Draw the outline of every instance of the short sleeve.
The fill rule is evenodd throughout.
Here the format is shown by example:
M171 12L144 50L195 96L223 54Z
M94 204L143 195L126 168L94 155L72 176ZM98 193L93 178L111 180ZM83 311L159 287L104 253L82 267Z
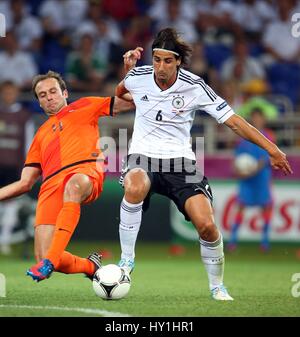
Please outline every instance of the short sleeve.
M114 97L87 97L91 106L89 107L93 113L94 116L98 118L104 116L113 116Z
M148 77L145 80L145 76L152 74L153 74L153 66L140 66L134 68L127 72L127 73L124 79L124 85L125 87L129 92L134 94L135 92L140 90L142 82L147 81Z
M201 93L198 98L197 103L199 109L204 111L210 115L215 118L218 123L223 123L230 117L235 114L234 112L227 102L215 93L209 86L202 82L201 85Z
M135 82L134 79L135 71L134 69L130 70L127 74L124 79L124 85L127 90L130 91L134 90L134 86Z
M36 167L41 168L41 156L40 145L38 139L38 138L37 134L34 138L32 143L27 154L25 162L24 167Z

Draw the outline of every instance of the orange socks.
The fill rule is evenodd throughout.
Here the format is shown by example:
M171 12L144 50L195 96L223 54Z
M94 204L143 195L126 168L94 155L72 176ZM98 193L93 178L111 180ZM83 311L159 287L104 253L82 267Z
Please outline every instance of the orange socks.
M70 253L66 251L64 251L61 256L60 259L59 263L55 270L66 274L80 273L84 273L88 275L93 275L95 271L95 267L94 263L89 260L85 258L81 258Z
M71 202L65 202L57 218L54 234L51 245L47 253L45 258L49 259L53 264L56 269L60 263L62 256L79 221L81 208L79 203Z

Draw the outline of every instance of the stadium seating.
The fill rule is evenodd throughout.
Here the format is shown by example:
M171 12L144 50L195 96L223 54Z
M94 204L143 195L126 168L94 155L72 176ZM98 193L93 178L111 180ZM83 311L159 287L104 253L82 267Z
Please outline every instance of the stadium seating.
M268 80L271 86L272 93L277 94L282 94L289 97L295 107L299 100L300 84L300 65L296 64L279 63L275 63L268 68L267 71Z
M214 67L219 71L224 61L232 55L232 52L230 48L222 44L214 44L210 45L206 45L205 48L205 55L210 64Z

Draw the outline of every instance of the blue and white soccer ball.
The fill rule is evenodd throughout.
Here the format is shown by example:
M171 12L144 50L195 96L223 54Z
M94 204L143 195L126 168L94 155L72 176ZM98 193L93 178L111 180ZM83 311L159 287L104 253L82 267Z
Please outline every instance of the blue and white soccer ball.
M93 288L97 296L103 299L110 300L114 300L124 298L128 293L130 289L131 283L131 279L128 273L126 273L124 269L114 264L109 264L99 268L96 272L93 277Z
M258 166L258 161L254 157L247 153L242 153L236 157L234 163L234 165L238 172L242 174L247 175L254 173L257 170Z

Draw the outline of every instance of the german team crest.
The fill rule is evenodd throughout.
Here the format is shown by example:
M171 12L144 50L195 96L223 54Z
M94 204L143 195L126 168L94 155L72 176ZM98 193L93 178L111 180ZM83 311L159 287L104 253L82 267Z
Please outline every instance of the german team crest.
M176 95L178 96L173 96L172 105L175 109L181 109L184 105L185 103L183 97L184 99L184 96Z

